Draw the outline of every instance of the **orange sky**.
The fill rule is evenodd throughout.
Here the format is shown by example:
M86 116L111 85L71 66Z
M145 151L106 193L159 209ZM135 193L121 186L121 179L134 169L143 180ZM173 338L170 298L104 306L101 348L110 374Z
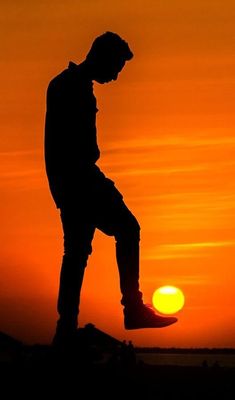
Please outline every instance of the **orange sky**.
M67 66L69 60L80 63L94 38L107 30L117 32L128 41L135 55L115 83L94 86L99 110L97 123L99 147L101 151L100 168L116 183L126 202L141 224L141 288L146 302L151 302L152 293L159 285L172 284L178 286L184 291L186 298L185 308L178 314L179 322L167 328L156 330L124 331L114 241L97 230L93 244L93 253L89 260L82 292L80 323L92 322L99 328L121 339L133 340L136 345L148 346L219 346L235 346L235 302L234 297L235 275L235 137L234 133L235 61L234 43L235 35L235 6L233 1L186 0L134 1L115 0L79 1L66 0L43 2L24 0L14 0L1 5L1 32L0 164L1 184L0 208L1 228L0 235L0 330L27 342L49 342L53 336L56 319L56 303L60 265L63 248L60 219L49 192L44 167L43 142L44 138L45 94L49 80Z

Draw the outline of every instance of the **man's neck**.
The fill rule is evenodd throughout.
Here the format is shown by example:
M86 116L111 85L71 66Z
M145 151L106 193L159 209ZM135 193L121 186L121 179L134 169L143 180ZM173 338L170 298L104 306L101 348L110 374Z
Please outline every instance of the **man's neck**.
M77 69L78 70L88 79L92 81L93 80L92 75L92 69L89 63L85 60L79 64L76 64L72 62L70 62L71 68Z

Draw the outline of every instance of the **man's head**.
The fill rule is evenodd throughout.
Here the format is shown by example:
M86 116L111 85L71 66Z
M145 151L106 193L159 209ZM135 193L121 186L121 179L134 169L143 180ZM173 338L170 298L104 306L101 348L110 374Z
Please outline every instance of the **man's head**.
M100 83L104 83L109 82L112 80L116 80L119 72L123 69L126 61L132 59L133 55L128 45L120 36L115 33L111 32L106 32L100 36L95 39L88 54L87 53L86 61L89 65L92 72L92 78Z

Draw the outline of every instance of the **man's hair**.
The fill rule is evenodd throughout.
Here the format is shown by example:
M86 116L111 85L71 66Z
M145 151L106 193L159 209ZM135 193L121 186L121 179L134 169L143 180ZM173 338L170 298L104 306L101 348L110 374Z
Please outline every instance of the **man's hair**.
M86 59L90 60L97 57L106 58L112 57L119 58L125 61L132 59L133 55L131 51L127 42L121 38L118 34L109 31L97 37L94 41L88 53Z

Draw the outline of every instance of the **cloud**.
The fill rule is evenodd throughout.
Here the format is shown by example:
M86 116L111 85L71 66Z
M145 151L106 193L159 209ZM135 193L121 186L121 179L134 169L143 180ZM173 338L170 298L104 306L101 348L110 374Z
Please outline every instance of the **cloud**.
M210 282L208 283L208 279L207 275L192 274L184 275L172 275L171 273L170 278L170 283L179 287L183 285L185 286L190 285L188 286L195 285L201 285L205 284L210 284ZM145 283L148 282L152 283L153 281L155 284L156 278L156 274L150 274L148 271L148 274L147 274L142 278ZM164 276L158 276L159 285L164 285L166 281L166 277Z
M39 149L33 149L28 150L20 150L4 151L0 152L1 167L0 170L1 187L14 187L14 189L18 188L22 189L23 188L35 188L42 187L45 171L44 173L44 168L42 156L42 151Z
M235 136L225 136L221 135L215 136L210 136L206 133L199 132L194 133L190 132L190 135L177 134L167 135L159 133L157 138L155 137L151 137L152 132L146 132L146 135L143 137L127 140L122 140L118 139L117 141L109 142L104 150L104 154L109 154L117 152L127 152L127 155L131 150L131 152L140 151L156 151L156 147L171 146L189 147L202 146L210 146L231 145L235 145Z
M202 256L201 250L213 248L224 247L231 247L235 246L235 241L216 241L214 242L203 242L187 243L165 244L160 245L153 248L148 251L143 252L143 259L148 260L162 260L166 259L189 258L193 258ZM202 255L205 256L205 253Z
M160 137L151 137L151 132L145 138L131 139L125 141L119 140L106 144L104 149L101 148L102 155L100 161L101 166L112 176L147 176L154 175L159 176L190 174L196 174L200 177L208 173L215 175L215 171L222 172L231 171L235 167L235 162L232 158L228 156L235 148L235 137L223 137L222 135L214 136L200 134L180 135L176 134L168 135L160 135ZM192 152L191 159L188 155ZM201 153L197 147L201 147Z

